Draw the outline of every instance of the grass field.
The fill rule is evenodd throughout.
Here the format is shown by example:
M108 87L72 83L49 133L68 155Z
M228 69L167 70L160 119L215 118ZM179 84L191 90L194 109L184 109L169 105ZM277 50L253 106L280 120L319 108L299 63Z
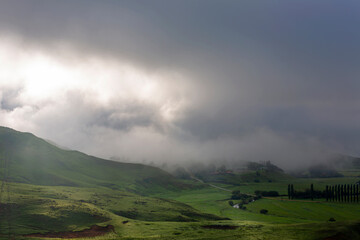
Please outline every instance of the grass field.
M9 233L17 239L26 239L23 234L57 231L75 231L85 229L94 224L101 226L112 224L116 231L94 239L324 239L329 236L349 236L351 240L359 236L358 230L360 219L360 204L354 203L350 204L321 202L301 202L281 200L281 198L271 199L261 199L246 205L246 210L235 209L228 204L231 193L207 186L190 190L164 192L150 197L122 191L112 190L108 188L85 188L58 186L41 186L17 183L9 183L10 195L10 201L2 198L2 203L10 207L10 218L5 218L6 213L0 216L0 230L2 239L8 239ZM216 225L236 226L236 229L227 230L203 228ZM267 209L269 214L259 214L260 209ZM328 222L330 217L336 218L336 222ZM251 192L254 187L248 185L247 191ZM280 182L275 185L280 187ZM7 209L2 209L3 214ZM256 187L262 187L261 183Z
M288 197L279 197L272 199L262 199L246 205L247 210L240 210L232 208L228 203L232 194L228 192L213 188L205 188L197 191L189 190L180 192L157 195L165 198L169 198L186 203L202 211L237 220L259 221L271 223L293 223L321 221L327 221L331 216L338 220L360 220L360 203L340 203L326 202L325 199L319 199L313 202L307 200L301 201L288 201ZM230 189L238 189L245 193L254 193L254 190L274 190L287 189L287 184L285 183L279 183L269 186L269 184L254 184L243 186L231 186L221 185ZM267 215L259 214L260 209L266 209L270 212ZM307 186L307 180L303 183L298 183L299 186ZM233 203L238 203L234 199ZM315 202L320 200L321 203ZM329 182L333 182L330 178ZM348 182L347 178L344 182Z
M61 232L72 233L88 229L94 225L106 227L115 230L92 239L242 239L247 240L304 239L360 239L360 203L339 203L327 202L323 199L288 201L286 196L271 198L264 198L246 204L246 209L237 209L229 205L232 190L238 190L242 193L253 194L255 190L268 191L277 191L282 195L287 194L287 184L292 183L296 190L305 190L313 183L315 190L323 190L326 185L343 184L353 184L359 181L359 170L351 169L342 171L344 177L311 179L307 178L295 178L283 173L265 172L250 172L244 175L229 174L209 176L204 183L193 180L180 180L157 168L138 164L117 163L89 156L79 152L62 150L30 134L17 132L6 128L0 128L0 239L38 239L39 237L26 237L25 234L48 233L60 234ZM268 210L267 214L260 214L261 209ZM329 218L334 218L336 222L329 222ZM232 200L236 204L240 200Z

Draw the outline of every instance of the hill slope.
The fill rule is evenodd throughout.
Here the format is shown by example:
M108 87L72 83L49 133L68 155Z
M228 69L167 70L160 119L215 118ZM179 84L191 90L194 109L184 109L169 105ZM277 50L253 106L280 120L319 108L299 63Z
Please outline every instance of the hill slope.
M102 159L87 155L77 151L70 151L59 148L29 133L19 132L9 128L0 127L0 177L4 173L6 167L8 172L8 181L41 185L83 186L88 187L101 186L113 189L119 189L143 193L160 191L166 189L176 189L186 187L186 185L164 171L157 168L140 164L121 163Z

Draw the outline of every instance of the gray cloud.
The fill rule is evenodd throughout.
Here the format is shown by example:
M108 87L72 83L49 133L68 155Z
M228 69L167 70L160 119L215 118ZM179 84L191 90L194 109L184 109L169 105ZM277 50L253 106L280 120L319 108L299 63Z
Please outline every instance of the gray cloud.
M295 167L299 161L308 162L326 157L330 151L359 155L360 133L359 97L360 31L357 26L360 21L360 4L356 1L164 1L157 0L151 1L5 1L0 2L0 39L16 35L25 48L36 49L56 55L64 61L82 61L93 57L101 59L115 59L136 66L149 74L169 72L182 74L183 80L167 77L160 83L166 85L170 95L176 96L170 103L187 102L186 106L177 112L179 117L167 122L162 116L163 105L130 99L114 98L105 106L89 100L87 93L73 93L59 103L38 103L25 106L19 99L19 91L2 91L1 107L8 118L15 119L30 115L31 124L11 123L25 129L33 130L64 145L103 156L120 155L135 159L171 160L224 158L241 160L270 158L283 164L290 162ZM142 154L136 150L139 145L147 145ZM107 145L101 150L95 150L97 143ZM59 134L59 126L65 126L67 130ZM182 90L177 92L178 86L184 86ZM72 50L70 55L63 48ZM54 108L62 111L60 115ZM9 124L9 120L2 123Z
M23 87L19 87L17 88L6 88L2 89L1 93L0 104L0 109L2 109L8 111L12 111L17 108L21 107L21 105L17 99L20 94L21 94L22 88Z

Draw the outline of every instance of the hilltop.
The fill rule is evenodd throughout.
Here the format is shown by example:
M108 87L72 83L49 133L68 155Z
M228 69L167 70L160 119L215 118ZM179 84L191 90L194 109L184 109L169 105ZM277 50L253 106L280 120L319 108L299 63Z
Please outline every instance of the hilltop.
M158 168L141 164L123 163L107 160L88 155L77 151L62 149L30 133L19 132L9 128L4 127L0 127L0 159L1 163L0 168L1 173L5 172L5 166L8 173L7 180L13 182L33 184L37 185L60 186L85 187L106 187L115 190L124 190L142 194L156 191L182 189L190 186L177 179L170 174Z

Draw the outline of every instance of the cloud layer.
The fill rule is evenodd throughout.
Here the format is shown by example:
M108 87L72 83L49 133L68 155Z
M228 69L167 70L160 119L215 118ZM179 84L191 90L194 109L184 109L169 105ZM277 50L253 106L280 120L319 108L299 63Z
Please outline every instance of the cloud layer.
M243 161L271 160L284 166L295 167L326 158L332 153L359 155L360 134L360 99L359 94L360 32L358 28L360 4L354 1L339 2L317 1L287 1L265 2L243 1L49 1L4 1L0 5L0 124L26 131L30 131L67 147L108 158L114 156L133 161L154 161L171 162L195 160L210 161L214 160Z

